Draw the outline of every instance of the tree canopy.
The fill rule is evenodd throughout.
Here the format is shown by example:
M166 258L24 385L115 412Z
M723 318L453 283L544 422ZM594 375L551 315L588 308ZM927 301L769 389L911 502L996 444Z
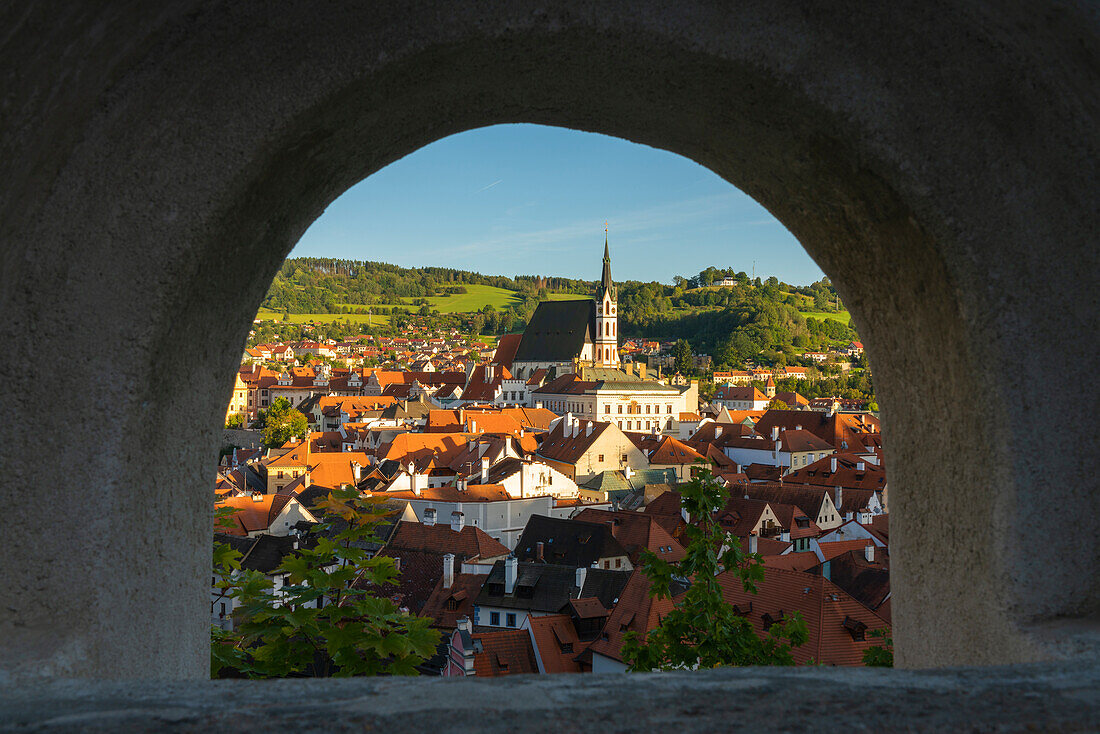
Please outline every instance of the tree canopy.
M288 400L284 398L276 398L270 407L260 412L260 423L262 427L264 445L269 448L280 447L293 437L306 437L308 432L308 423L306 417L299 411L293 408Z
M758 635L747 618L736 613L732 605L725 601L717 577L725 572L736 575L747 592L756 593L756 583L763 579L763 567L760 555L743 553L739 540L728 536L715 519L715 514L726 502L729 492L714 479L709 471L702 470L694 480L679 487L683 509L691 520L684 531L687 541L685 558L678 562L667 562L648 550L642 552L641 565L651 583L650 595L669 599L673 579L689 579L691 586L676 602L675 607L644 638L633 632L626 634L622 654L632 671L708 668L729 665L794 665L791 649L805 643L808 638L807 626L797 611L781 623L773 624L764 636Z

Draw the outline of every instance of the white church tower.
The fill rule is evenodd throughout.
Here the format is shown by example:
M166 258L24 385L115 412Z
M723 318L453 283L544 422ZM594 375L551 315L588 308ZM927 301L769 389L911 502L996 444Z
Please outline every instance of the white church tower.
M611 277L611 269L608 245L605 231L605 247L603 263L602 283L597 295L596 314L595 352L593 362L596 366L616 368L620 366L617 344L617 292Z

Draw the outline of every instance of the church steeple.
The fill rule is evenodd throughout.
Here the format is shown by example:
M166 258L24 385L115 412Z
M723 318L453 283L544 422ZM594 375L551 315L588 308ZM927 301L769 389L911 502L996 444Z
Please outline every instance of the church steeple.
M605 367L619 367L619 358L617 344L617 297L616 288L612 278L606 226L605 224L605 248L604 252L602 280L595 304L596 316L595 322L596 330L593 354L595 365Z
M601 302L605 293L609 294L612 301L616 301L616 289L612 279L611 270L611 264L609 252L606 226L605 229L605 249L603 259L602 281L599 295Z

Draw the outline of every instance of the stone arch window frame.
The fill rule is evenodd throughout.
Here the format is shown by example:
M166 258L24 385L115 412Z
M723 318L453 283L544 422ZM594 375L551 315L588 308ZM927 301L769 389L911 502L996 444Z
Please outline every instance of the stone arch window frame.
M252 301L254 306L274 273L270 251L285 249L301 232L305 221L331 200L333 192L380 167L387 154L391 159L448 132L500 121L554 122L579 128L592 127L627 138L653 142L708 164L781 213L781 218L799 236L838 285L862 330L872 358L900 350L914 357L912 383L930 387L934 383L922 370L943 350L926 336L936 324L942 342L956 347L957 355L943 354L941 374L948 386L943 394L966 395L965 386L973 387L972 394L986 397L997 411L1003 408L1011 419L1018 383L1045 384L1035 379L1045 369L1014 361L1016 353L1044 351L1066 357L1081 355L1043 337L1038 319L1045 313L1088 314L1074 310L1073 299L1082 285L1072 284L1060 293L1041 296L1021 292L1019 303L1010 307L1019 325L1016 330L1032 349L1014 349L1013 335L998 330L997 324L974 325L972 315L983 312L983 295L965 291L987 257L992 268L996 262L986 243L997 239L988 219L998 217L1011 224L1013 217L990 198L988 207L974 206L990 187L977 175L950 188L951 164L975 173L981 168L953 147L948 134L937 149L917 129L933 134L950 121L923 115L921 109L934 109L934 95L888 58L872 59L895 73L893 87L905 87L906 99L889 93L871 73L848 78L863 78L859 99L849 100L859 106L865 99L880 103L859 109L845 107L844 94L837 95L828 85L815 85L798 74L814 75L812 68L793 75L750 22L728 26L721 20L707 29L675 23L659 12L650 17L628 19L611 13L599 27L609 28L617 43L585 43L585 33L598 25L582 12L563 30L554 30L574 40L596 59L610 81L623 74L625 79L642 80L645 76L625 61L643 65L651 59L681 64L675 68L676 78L686 81L682 91L699 103L694 109L701 143L676 134L688 122L667 111L688 107L675 104L676 83L652 88L642 110L626 98L637 91L632 85L612 83L606 90L589 74L569 67L570 55L561 55L554 38L536 19L525 27L537 41L532 42L533 56L525 55L528 71L545 70L534 85L530 73L521 88L508 70L500 71L490 61L509 57L503 50L513 41L451 23L448 32L469 40L460 55L445 56L456 44L427 28L421 44L405 54L390 54L376 65L316 76L323 81L314 93L292 101L278 93L292 86L289 79L250 79L258 87L254 99L279 100L286 105L273 113L273 107L259 103L233 117L237 150L221 148L207 121L197 118L187 134L192 149L204 152L203 159L224 158L224 177L188 167L179 150L147 133L139 123L150 118L173 120L173 105L184 102L164 94L166 74L193 79L192 90L202 88L205 80L220 99L245 99L244 95L224 94L234 88L235 79L224 76L227 68L202 67L186 54L196 50L187 25L172 28L181 32L168 35L181 41L170 52L150 35L149 58L165 62L157 69L152 61L142 69L149 74L143 78L131 58L109 74L89 57L86 78L124 80L98 111L82 107L65 129L80 127L71 155L43 174L56 179L51 191L77 192L73 201L65 201L63 194L46 193L30 184L23 160L2 162L5 180L13 182L14 194L35 204L36 221L16 218L9 225L15 249L34 241L40 253L63 241L79 229L66 211L82 211L86 231L92 233L72 252L68 272L74 274L74 286L89 298L121 291L110 272L197 273L195 293L135 288L128 315L145 327L117 358L107 354L88 363L94 368L82 374L102 376L106 380L106 368L126 358L129 364L139 364L144 357L161 354L151 359L148 376L135 379L134 389L120 402L120 423L142 413L140 406L164 407L170 399L151 390L152 374L162 372L167 383L180 374L172 370L171 360L189 364L187 352L198 344L198 335L208 331L211 356L203 356L201 364L213 375L228 373L228 345L242 341L240 327L220 326L238 316L241 303ZM1082 607L1079 577L1090 578L1090 573L1070 573L1070 563L1059 561L1066 545L1058 539L1044 547L1031 543L1032 553L1014 568L1023 579L1010 593L994 558L1017 558L1016 546L1005 547L1003 540L997 548L973 548L994 579L976 578L979 590L997 600L972 614L960 614L959 607L927 615L927 620L905 614L905 598L920 598L918 591L937 588L935 559L912 559L916 572L906 593L899 592L899 623L907 624L915 639L920 630L948 629L950 620L965 622L965 629L942 634L927 654L941 662L968 649L960 640L970 634L985 660L1029 659L1044 645L1014 631L1033 621L1014 616L1022 608L1037 608L1040 619L1075 615ZM820 186L833 175L837 185L829 202L841 229L859 233L876 254L869 261L874 289L843 270L840 252L827 244L826 205L804 196L808 208L804 215L788 209L773 186L776 178L753 170L755 153L747 148L751 143L761 154L775 153L777 164L803 176L790 176L795 186ZM1063 77L1079 73L1073 59L1059 57L1044 37L1025 42L1011 32L991 51L976 43L969 51L977 62L993 59L1005 64L962 63L969 60L964 48L952 46L958 54L946 59L961 80L979 68L998 68L1006 87L1020 92L1013 102L1040 111L1037 98L1055 83L1042 70L1020 67L1010 51L1018 46L1036 52L1015 54L1019 57L1066 60L1065 64L1051 64ZM1082 206L1072 191L1094 191L1086 156L1071 156L1086 161L1084 168L1063 170L1064 176L1052 176L1064 159L1040 138L1021 152L1020 166L1031 167L1038 181L1061 181L1069 193L1068 209L1080 212L1085 231L1095 232L1095 209ZM220 283L198 264L217 261L226 238L213 235L236 235L258 267L236 286L237 292L224 305L194 303L203 289ZM1053 217L1044 215L1043 200L1032 191L1022 191L1016 205L1022 212L1036 209L1028 225L1037 229L1026 234L1031 240L1057 243L1060 260L1088 262L1089 245L1072 228L1059 229ZM484 91L473 114L446 95L449 78L439 80L443 92L429 101L416 98L403 82L425 77L419 71L438 69L449 74L456 73L435 55L427 65L416 55L422 48L436 50L461 70L454 93L470 99L470 91ZM46 353L50 334L41 332L36 346L19 336L20 325L46 325L33 309L43 306L45 295L28 294L0 335L20 358ZM910 539L921 537L935 541L956 529L947 523L942 536L915 524L905 526L905 514L928 510L921 497L907 496L905 485L939 478L934 471L907 464L896 482L900 523ZM883 360L884 413L892 414L897 435L919 437L918 422L929 417L927 408L911 401L912 408L890 410L903 404L900 397L888 397L892 389L899 396L907 394ZM165 515L181 518L163 528L165 548L189 548L200 522L196 506L174 497ZM194 642L196 634L183 616L166 615L149 636L149 644L163 644L168 657ZM48 294L54 283L44 262L48 257L19 257L5 259L10 279L36 283L39 294ZM1004 421L995 429L979 423L966 424L963 435L981 433L991 460L1012 455L1013 420ZM822 54L821 73L862 70L860 53L874 57L874 47L863 46L851 57L831 55L830 48L814 46L824 40L813 32L798 39ZM1072 127L1081 119L1051 95L1050 121L1080 135L1047 135L1072 153L1073 145L1091 145L1088 129ZM191 183L192 191L170 192L161 181L137 189L135 172L152 169L154 160L198 177L166 176ZM1011 150L1012 124L1003 130L991 121L996 115L972 118L982 150ZM1007 476L997 501L1028 507L1038 494L1034 478ZM344 122L395 119L388 133L384 124L359 133L363 142L384 141L343 166L332 154L353 151L356 134ZM33 105L16 109L20 140L35 141L35 134L46 134L47 112ZM118 578L132 593L121 594L118 611L136 618L150 619L136 591L145 582L144 572ZM134 470L124 459L124 452L111 440L100 455L112 480L124 485ZM198 456L213 444L213 438L192 439L167 427L162 435L181 438L180 466L199 467ZM80 315L57 307L73 318L74 331L85 327L89 334L116 329L109 308L98 306L82 321ZM69 395L63 377L48 375L33 390L18 381L12 382L12 395ZM768 134L769 114L782 112L787 130L807 133L788 147L790 159ZM888 335L898 310L909 310L919 338L901 347ZM961 82L937 91L955 104L939 104L938 115L964 114L969 110ZM975 488L945 475L945 486L961 491L969 506L980 507L988 486L977 481ZM134 213L145 212L151 216L126 215L106 226L112 215L101 204L114 197L131 201ZM707 154L731 146L730 122L736 114L747 147L731 151L742 156ZM259 28L249 43L236 50L243 61L264 57L251 55L273 40ZM82 166L90 159L117 161L120 165L102 167L103 178L87 177L87 186L70 185L84 179ZM693 94L692 76L731 114L729 122L708 107L704 95ZM996 247L1014 253L1024 235L1007 226ZM1074 485L1074 468L1053 464L1052 486ZM22 471L21 443L4 450L0 464ZM171 550L166 557L176 558L183 569L199 570L198 558ZM385 47L387 41L358 33L356 41L365 51ZM1060 392L1053 393L1041 410L1056 412L1069 406ZM492 84L501 80L485 74L479 80L462 77L476 67L502 74L508 85ZM145 663L136 642L118 641L128 658ZM261 229L264 211L289 211L288 217ZM212 413L202 391L188 406L196 413ZM380 113L352 92L372 90L370 104L394 103ZM337 32L324 53L354 50L354 46L343 46ZM62 446L57 447L58 465L68 469L76 466ZM731 20L753 21L749 7L731 10ZM923 654L899 636L899 656ZM992 387L965 376L980 371L997 379ZM1074 359L1062 359L1071 384L1079 370ZM309 29L309 18L279 17L272 25L295 22ZM937 458L948 454L935 441L920 440ZM111 148L111 141L127 140L125 161ZM630 127L650 107L662 113L649 116L644 127ZM911 284L921 283L923 304L910 299ZM77 273L100 272L106 274L95 284ZM1084 500L1072 493L1064 498L1076 511ZM870 305L876 294L890 293L891 301ZM289 170L301 171L298 182L277 174ZM83 542L79 528L59 535ZM409 120L437 120L438 126L410 125ZM569 96L553 85L558 79L569 82ZM781 24L768 32L781 36L793 30ZM761 109L759 92L777 96ZM957 193L954 206L940 190L951 188ZM67 487L64 476L48 477L50 484ZM153 28L157 23L177 23L175 18L147 19ZM993 356L1006 359L1008 365L998 373ZM952 426L944 428L944 446L952 443ZM331 190L309 188L323 177ZM745 98L741 80L758 91ZM706 48L699 55L705 64L684 48ZM1095 601L1095 589L1085 589L1087 604ZM159 335L174 333L177 344L160 339ZM1012 85L1013 77L1041 83ZM162 100L157 102L147 85L157 88ZM177 641L163 630L182 630ZM974 37L984 38L982 27L972 27ZM99 233L110 231L114 242L107 243ZM309 64L324 64L327 57L310 58ZM736 160L739 170L724 166L723 161ZM883 247L888 235L893 235L893 249ZM348 115L348 106L361 105L356 115ZM768 74L754 76L754 68L770 70ZM866 71L877 71L877 64L867 62ZM888 34L889 24L873 26ZM223 252L229 262L241 256ZM214 104L210 98L186 100ZM859 35L859 29L834 29ZM1087 272L1083 285L1094 285ZM707 36L711 44L693 43ZM78 357L85 346L73 345ZM896 271L897 279L890 282L889 271ZM68 93L62 82L57 94ZM740 73L715 74L714 69ZM149 246L159 240L165 249ZM134 228L141 219L144 233ZM992 523L1000 516L987 512ZM162 222L153 213L166 214ZM355 22L346 27L362 30ZM118 543L135 543L124 537Z

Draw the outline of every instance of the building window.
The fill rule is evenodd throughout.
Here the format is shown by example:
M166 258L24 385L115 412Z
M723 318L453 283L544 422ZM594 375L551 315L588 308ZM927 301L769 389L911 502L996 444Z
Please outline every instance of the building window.
M620 414L620 416L623 412L623 405L621 404L619 405L618 406L618 414Z
M277 478L281 478L280 479L284 477L284 474L281 470L277 472Z
M605 570L609 570L610 568L610 562L611 561L608 560L604 561L604 568Z
M621 461L625 463L626 461L627 463L628 458L627 454L623 454L621 458Z
M670 415L673 411L673 406L670 404L666 404L666 413Z
M598 462L604 462L604 454L599 454L598 457Z
M615 562L615 567L616 569L621 568L622 563L621 559L617 558Z
M612 407L608 404L606 405L605 406L605 414L610 414L610 407Z
M650 405L648 404L646 404L645 409L645 413L648 414L650 413Z
M494 611L490 613L490 626L500 626L500 612Z
M506 613L506 626L511 627L516 627L516 613Z

